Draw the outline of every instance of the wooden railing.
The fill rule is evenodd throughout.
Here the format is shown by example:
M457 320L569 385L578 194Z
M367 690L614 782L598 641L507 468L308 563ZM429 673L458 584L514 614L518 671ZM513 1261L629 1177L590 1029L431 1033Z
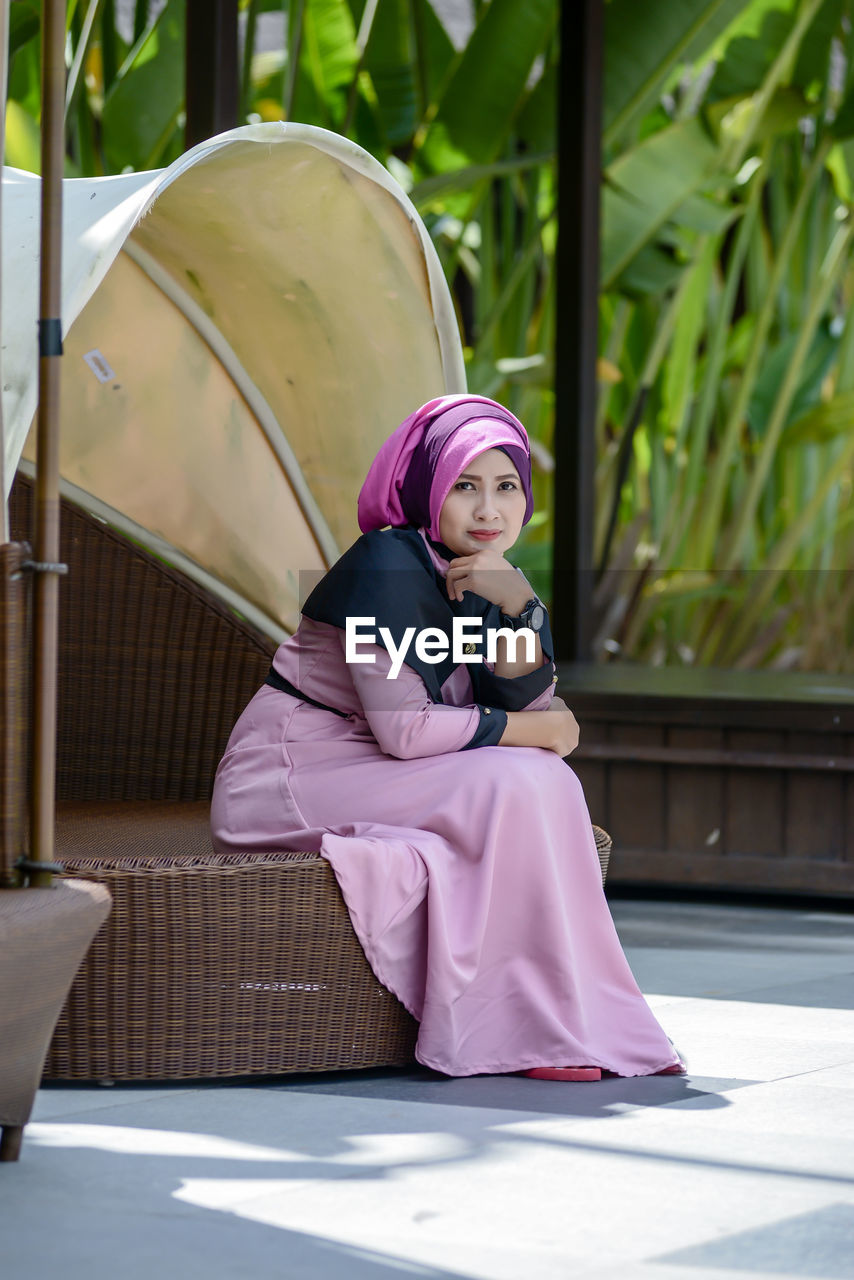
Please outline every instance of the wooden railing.
M615 838L608 886L645 885L854 897L854 678L812 674L568 665L559 668L558 691L573 708L581 725L581 743L570 761L585 786L590 809Z

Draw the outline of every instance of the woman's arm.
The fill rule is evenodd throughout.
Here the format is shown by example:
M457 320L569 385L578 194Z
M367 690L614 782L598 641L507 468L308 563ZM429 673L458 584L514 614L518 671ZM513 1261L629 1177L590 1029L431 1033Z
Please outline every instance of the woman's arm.
M539 635L535 634L535 639L533 661L528 661L526 657L526 646L524 640L517 640L513 659L511 659L509 643L504 636L498 636L496 644L496 659L494 667L494 671L497 676L511 679L533 672L543 665L546 660L544 656ZM526 600L531 598L530 594Z
M403 759L421 758L485 745L536 746L567 756L578 744L578 727L575 718L561 698L551 696L551 687L541 698L551 698L546 710L528 709L511 712L477 705L457 706L432 702L420 676L404 664L395 679L386 679L392 661L382 646L363 646L363 652L372 654L374 662L348 666L350 674L369 726L379 746L386 754Z
M373 661L347 666L367 724L382 751L397 758L412 759L459 751L489 743L497 744L506 723L506 712L490 708L485 711L477 704L459 706L433 702L420 675L404 663L395 678L387 679L392 664L388 653L381 645L361 645L362 653L373 656Z
M486 548L470 555L458 557L451 561L446 576L446 588L449 598L462 602L466 589L495 604L508 617L518 617L531 599L536 599L536 593L521 571L506 562L502 554ZM521 639L511 646L503 635L497 639L494 673L499 677L513 679L531 673L544 665L546 659L539 634L535 634L532 657L527 659L527 645Z
M507 713L507 724L498 746L535 746L554 751L562 757L569 755L579 743L579 727L573 714L560 697L555 696L547 710L527 710Z

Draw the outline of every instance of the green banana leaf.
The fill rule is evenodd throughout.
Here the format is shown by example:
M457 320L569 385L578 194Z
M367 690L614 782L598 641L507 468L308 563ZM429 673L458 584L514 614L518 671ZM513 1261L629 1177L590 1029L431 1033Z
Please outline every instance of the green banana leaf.
M625 297L638 301L644 297L659 298L670 293L677 283L685 270L685 263L668 248L654 244L647 244L640 250L612 281L612 287Z
M754 145L789 133L798 127L800 121L806 117L815 114L816 105L808 102L801 91L787 86L776 91L772 96L752 135ZM755 95L723 98L707 107L704 113L704 118L718 142L725 143L729 140L741 138L750 121Z
M759 32L754 35L741 35L729 41L723 60L718 65L707 95L707 102L711 103L724 99L750 96L762 82L793 28L795 20L794 5L786 12L781 4L764 13Z
M829 74L829 56L832 39L840 40L842 49L848 43L852 10L852 0L826 0L815 18L799 48L792 76L792 83L805 90L814 85L826 82ZM849 58L848 75L850 79L851 71Z
M9 7L9 23L8 46L9 57L13 58L17 51L31 40L38 37L40 30L40 5L32 3L28 0L14 0Z
M19 38L13 50L10 45L9 74L7 100L16 102L31 117L38 127L40 112L40 22L37 6L21 6L31 13L35 10L36 22L35 30L30 21L22 21L19 31ZM10 14L10 42L12 34L12 26L18 6L13 4Z
M36 173L40 173L40 133L38 125L31 115L15 100L11 100L7 103L5 127L5 163L10 166Z
M539 168L552 162L555 157L550 154L526 154L512 159L496 161L492 164L476 165L431 176L413 185L409 192L410 198L422 212L449 195L466 192L486 181Z
M673 215L673 221L678 227L711 234L717 234L725 230L740 214L740 210L737 206L722 204L719 200L700 194L696 194L688 197L678 208Z
M292 115L294 119L321 124L333 129L340 128L344 118L347 96L359 59L353 16L346 0L306 0L304 11L300 64L301 75L298 80ZM312 102L313 110L308 107L307 99Z
M654 240L685 203L710 181L720 165L720 152L697 118L677 123L649 137L613 162L606 172L606 184L603 190L601 276L603 290L611 288L639 252Z
M829 127L835 138L842 140L854 138L854 89L847 94ZM849 172L851 172L851 152L845 152L849 162Z
M514 123L514 130L529 152L550 153L557 150L557 114L555 108L557 92L558 62L554 61L547 66L519 114Z
M745 8L744 0L673 0L653 5L632 0L612 0L606 7L606 25L603 114L605 146L609 147L651 108L667 80L678 66L694 62Z
M108 172L119 172L127 166L140 170L156 167L168 158L170 145L180 147L184 139L175 137L184 100L185 0L168 0L166 6L137 45L132 49L104 101L102 116L104 156Z
M555 0L526 0L524 5L515 0L491 0L449 77L439 101L435 118L428 128L419 155L420 162L428 172L436 172L454 152L462 162L487 163L496 158L504 144L510 127L529 95L528 80L537 57L542 54L555 29L557 13Z
M390 149L407 143L412 139L430 104L434 102L456 56L454 46L428 0L383 0L376 7L361 67L371 78L378 117L386 147ZM357 26L361 21L365 7L364 0L350 0Z
M747 407L747 420L753 435L760 439L771 416L782 379L791 361L799 336L794 333L766 355ZM800 382L791 402L787 416L787 424L793 424L819 405L822 385L837 353L838 342L823 325L816 334L802 367Z
M384 4L377 4L362 64L363 68L370 75L377 102L377 108L387 145L391 149L405 142L412 137L423 113L424 103L419 91L410 0L387 0Z

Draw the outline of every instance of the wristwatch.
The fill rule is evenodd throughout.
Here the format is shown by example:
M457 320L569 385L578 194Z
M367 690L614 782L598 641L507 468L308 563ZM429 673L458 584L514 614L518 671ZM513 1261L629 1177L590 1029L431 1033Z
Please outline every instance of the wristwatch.
M527 602L519 616L509 616L502 613L501 617L503 623L516 632L523 628L528 628L538 633L544 625L546 618L546 609L538 598L534 597Z

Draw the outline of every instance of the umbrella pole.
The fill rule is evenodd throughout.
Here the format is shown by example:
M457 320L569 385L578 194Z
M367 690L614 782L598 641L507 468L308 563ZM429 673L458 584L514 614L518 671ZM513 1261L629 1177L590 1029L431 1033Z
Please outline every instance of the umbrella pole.
M37 425L37 467L35 493L34 675L33 778L31 805L31 884L36 887L49 887L54 869L58 598L59 576L65 567L59 565L59 426L61 327L62 178L64 165L65 29L65 0L44 0L42 21L41 228L39 351L39 399Z

